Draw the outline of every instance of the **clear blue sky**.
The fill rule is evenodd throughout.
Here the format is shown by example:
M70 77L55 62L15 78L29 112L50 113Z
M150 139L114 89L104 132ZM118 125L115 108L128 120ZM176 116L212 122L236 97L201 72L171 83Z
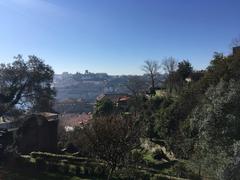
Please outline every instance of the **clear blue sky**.
M92 72L106 72L112 74L142 74L141 67L144 60L149 59L161 60L165 57L172 56L178 59L188 59L196 69L205 68L209 63L214 51L229 53L230 49L229 45L232 39L240 35L240 0L0 0L0 62L11 62L14 55L21 54L25 56L34 54L40 57L53 67L56 73L60 73L65 71L72 72L82 72L86 69Z

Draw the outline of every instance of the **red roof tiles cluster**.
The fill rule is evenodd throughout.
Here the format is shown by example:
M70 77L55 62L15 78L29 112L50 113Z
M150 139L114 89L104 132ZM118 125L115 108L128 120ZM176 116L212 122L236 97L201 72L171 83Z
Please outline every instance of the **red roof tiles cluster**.
M60 119L60 125L64 127L68 126L73 127L82 126L80 125L87 124L92 117L92 114L88 113L89 114L85 113L81 113L83 114L70 114L62 115Z

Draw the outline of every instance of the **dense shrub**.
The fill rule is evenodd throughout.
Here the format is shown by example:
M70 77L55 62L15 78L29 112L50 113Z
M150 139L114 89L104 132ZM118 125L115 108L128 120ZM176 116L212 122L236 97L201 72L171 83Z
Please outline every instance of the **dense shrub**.
M140 152L141 151L136 149L132 151L131 155L131 159L134 164L137 164L142 162L143 160L143 154L144 153Z
M177 177L187 178L197 180L201 180L201 176L200 175L195 173L187 167L185 162L178 162L173 166L173 170L174 174L171 174Z
M76 166L76 174L77 176L82 175L84 175L84 171L85 171L83 166Z
M94 168L94 174L98 176L104 176L105 174L105 168L107 168L102 166L98 166Z
M48 161L47 166L47 171L52 172L58 172L59 165L55 163L49 163Z
M45 170L46 168L46 162L43 158L39 157L34 160L36 161L35 164L37 169L41 170Z
M68 163L63 161L60 165L59 163L59 171L64 174L70 173L69 172L69 167Z

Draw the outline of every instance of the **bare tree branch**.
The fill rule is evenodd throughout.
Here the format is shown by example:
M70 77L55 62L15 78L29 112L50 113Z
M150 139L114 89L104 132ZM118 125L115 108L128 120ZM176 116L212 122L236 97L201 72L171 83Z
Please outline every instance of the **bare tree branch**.
M159 71L161 67L161 66L158 61L151 60L147 60L143 63L145 63L142 68L143 71L150 77L151 83L151 87L154 91L156 84L156 78L159 73Z

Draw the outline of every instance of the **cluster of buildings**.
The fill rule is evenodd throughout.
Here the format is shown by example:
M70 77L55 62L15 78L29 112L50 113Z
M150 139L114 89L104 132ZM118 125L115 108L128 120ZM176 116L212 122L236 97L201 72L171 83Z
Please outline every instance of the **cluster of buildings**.
M70 113L58 114L43 112L45 113L39 113L27 115L20 117L16 120L10 119L6 117L3 119L1 116L0 121L0 154L6 146L12 143L16 143L18 152L23 154L27 154L33 151L52 152L57 152L58 132L59 127L63 127L65 131L73 131L77 127L81 127L86 124L91 120L93 116L91 112L87 113ZM105 100L107 99L113 102L117 106L123 108L127 108L127 105L130 98L129 94L106 94L98 96L97 101ZM14 142L14 137L18 137L16 141ZM73 102L69 102L70 105Z
M108 93L123 93L121 92L127 93L128 89L123 85L126 84L128 80L128 76L115 76L109 75L105 73L90 73L90 72L86 70L87 71L83 74L79 73L71 74L66 72L64 73L55 75L54 80L53 86L56 88L57 92L57 100L59 101L63 101L70 98L73 99L80 99L80 98L88 102L93 103L99 95L99 94Z
M65 131L67 132L72 131L77 127L81 127L89 122L92 118L92 113L73 114L69 113L70 114L64 114L60 116L59 127L64 128Z

